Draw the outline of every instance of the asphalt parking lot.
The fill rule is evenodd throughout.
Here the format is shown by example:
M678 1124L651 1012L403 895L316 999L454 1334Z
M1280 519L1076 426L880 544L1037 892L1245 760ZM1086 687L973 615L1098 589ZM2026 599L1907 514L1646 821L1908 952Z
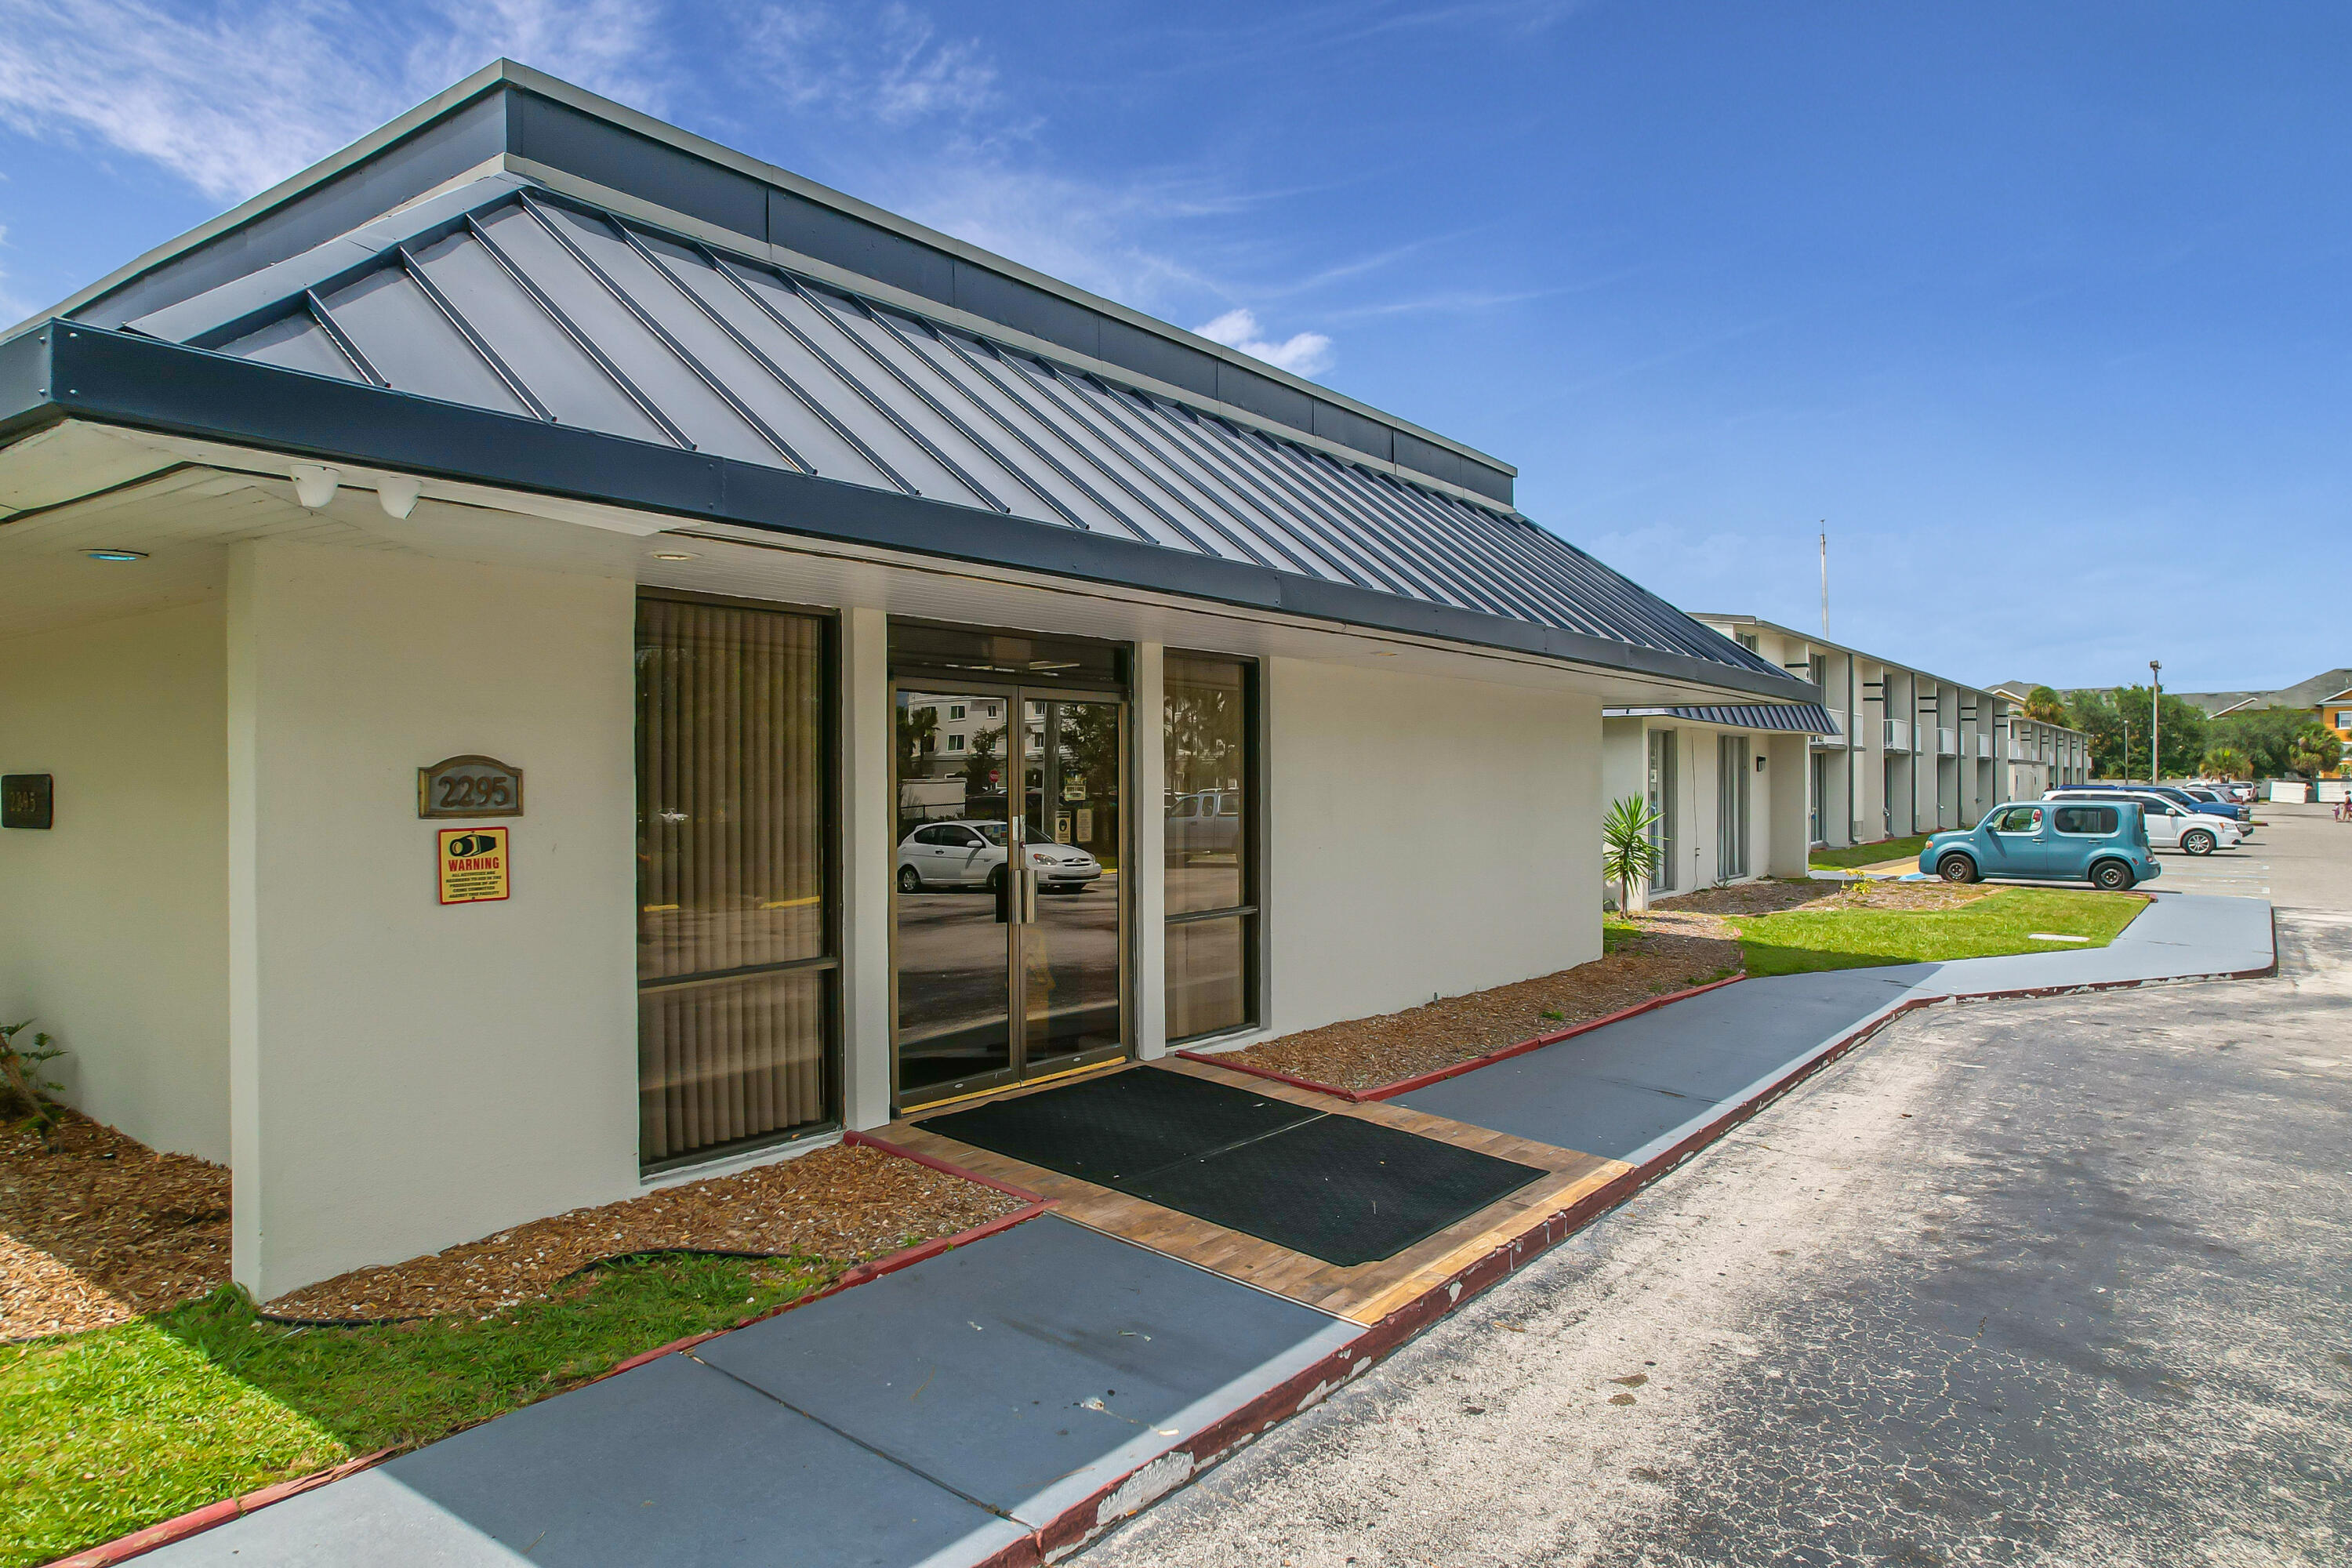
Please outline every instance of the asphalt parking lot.
M2352 1556L2352 830L2320 807L2262 807L2271 826L2235 856L2165 857L2167 890L2270 891L2279 907L2280 976L1929 1009L1901 1021L1573 1241L1087 1553L1092 1565L1969 1563L2319 1564Z

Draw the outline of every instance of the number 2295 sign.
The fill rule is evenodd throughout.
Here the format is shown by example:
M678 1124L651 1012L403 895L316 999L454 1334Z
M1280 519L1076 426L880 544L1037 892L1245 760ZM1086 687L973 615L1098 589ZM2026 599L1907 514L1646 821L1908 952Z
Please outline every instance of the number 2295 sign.
M418 814L420 817L468 817L520 816L523 812L523 772L489 756L460 754L418 770Z

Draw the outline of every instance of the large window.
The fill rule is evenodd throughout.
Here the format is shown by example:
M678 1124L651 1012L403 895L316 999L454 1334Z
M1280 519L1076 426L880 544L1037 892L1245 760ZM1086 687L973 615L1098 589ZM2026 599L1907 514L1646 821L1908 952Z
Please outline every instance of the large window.
M1749 741L1746 735L1718 736L1717 845L1718 855L1717 881L1728 881L1747 875L1748 859L1749 777Z
M833 1041L837 968L834 941L832 758L826 620L805 614L648 596L639 600L636 647L638 955L641 1158L649 1167L687 1160L726 1147L777 1138L836 1118Z
M1165 780L1166 982L1167 1035L1174 1042L1243 1028L1257 1024L1258 874L1256 666L1248 660L1171 653L1165 659L1166 775Z

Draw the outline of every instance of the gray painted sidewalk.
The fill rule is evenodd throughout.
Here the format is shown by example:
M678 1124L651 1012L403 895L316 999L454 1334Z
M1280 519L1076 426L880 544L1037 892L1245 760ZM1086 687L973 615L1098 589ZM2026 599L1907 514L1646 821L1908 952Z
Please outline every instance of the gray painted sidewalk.
M2161 894L2106 948L1832 971L1746 980L1399 1097L1392 1103L1514 1135L1643 1164L1760 1093L1863 1027L1911 1003L2017 990L2110 984L2231 973L2263 968L2274 962L2270 904L2252 899Z
M525 1409L150 1554L159 1567L331 1563L404 1568L636 1564L859 1564L947 1568L982 1561L1364 1334L1360 1327L1047 1215L869 1283ZM2107 949L1747 980L1400 1097L1412 1109L1641 1164L1906 1003L1963 994L2176 978L2258 969L2273 963L2269 904L2259 900L2162 895Z

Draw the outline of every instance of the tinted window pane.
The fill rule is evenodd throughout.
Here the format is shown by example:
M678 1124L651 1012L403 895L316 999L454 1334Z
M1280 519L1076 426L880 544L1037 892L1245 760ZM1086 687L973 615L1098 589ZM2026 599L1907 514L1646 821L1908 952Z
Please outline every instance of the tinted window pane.
M1239 661L1169 655L1165 666L1166 767L1165 801L1166 910L1171 915L1236 907L1250 902L1247 830L1249 752L1247 681L1250 668Z
M1245 956L1256 925L1255 916L1240 916L1171 923L1167 930L1167 1031L1171 1039L1181 1039L1239 1028L1252 1022Z
M656 1163L826 1120L831 971L775 972L772 967L829 955L828 767L824 622L808 616L647 598L640 602L636 647L638 944L642 1159Z

